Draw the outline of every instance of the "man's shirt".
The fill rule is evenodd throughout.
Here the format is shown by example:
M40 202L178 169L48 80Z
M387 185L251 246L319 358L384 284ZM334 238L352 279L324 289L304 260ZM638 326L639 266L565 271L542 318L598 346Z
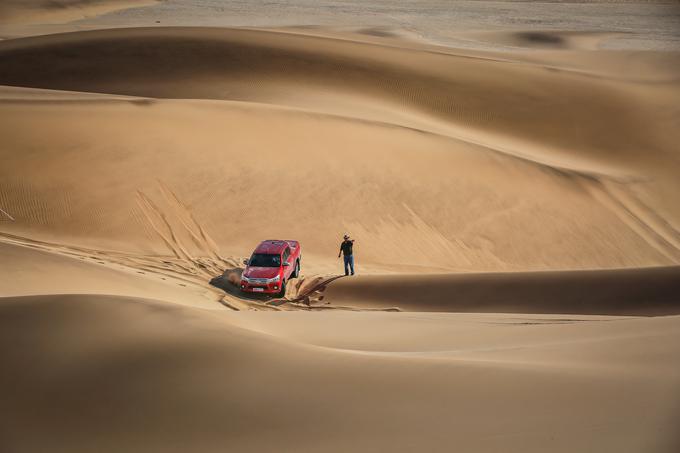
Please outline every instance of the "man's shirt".
M353 240L346 240L341 243L340 248L345 257L353 254Z

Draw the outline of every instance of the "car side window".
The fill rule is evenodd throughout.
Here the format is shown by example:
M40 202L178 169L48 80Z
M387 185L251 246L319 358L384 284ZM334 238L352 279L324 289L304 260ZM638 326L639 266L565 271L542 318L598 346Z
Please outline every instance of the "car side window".
M283 262L286 263L290 255L290 250L288 247L284 250L283 257Z

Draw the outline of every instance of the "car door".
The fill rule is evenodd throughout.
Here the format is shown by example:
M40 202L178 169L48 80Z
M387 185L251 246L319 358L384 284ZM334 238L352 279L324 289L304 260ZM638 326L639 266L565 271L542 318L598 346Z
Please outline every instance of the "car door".
M289 247L286 247L283 253L282 258L282 264L288 262L291 252ZM292 272L293 268L293 264L291 262L289 266L284 266L284 275L286 279L288 279Z

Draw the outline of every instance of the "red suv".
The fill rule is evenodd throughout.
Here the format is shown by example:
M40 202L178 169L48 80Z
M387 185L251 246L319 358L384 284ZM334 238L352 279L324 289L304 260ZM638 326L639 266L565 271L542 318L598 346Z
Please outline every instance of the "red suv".
M246 266L241 277L240 287L243 292L274 294L280 297L285 296L286 282L291 278L297 278L300 274L301 249L298 241L286 240L267 240L260 243L256 248L250 258L243 261Z

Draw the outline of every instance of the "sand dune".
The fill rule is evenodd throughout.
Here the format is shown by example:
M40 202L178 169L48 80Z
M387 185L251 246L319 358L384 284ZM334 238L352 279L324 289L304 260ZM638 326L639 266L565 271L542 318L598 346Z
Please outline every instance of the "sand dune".
M28 249L22 246L0 243L0 254L2 258L0 265L0 287L3 296L70 294L74 293L116 295L151 298L162 301L211 309L218 309L223 306L215 303L219 298L216 290L213 294L203 285L198 285L186 279L178 280L169 271L166 275L144 269L142 263L130 263L126 266L121 264L112 266L108 259L100 256L67 256L53 251Z
M421 41L412 33L359 24L343 29L290 26L280 30L184 27L120 28L0 40L0 367L0 399L7 414L0 423L0 450L23 452L48 451L340 451L676 452L678 445L680 265L679 53L592 50L610 34L547 30L483 32L470 37L526 50L515 52L450 49ZM295 237L303 244L303 277L290 283L283 299L247 298L235 287L243 259L261 239ZM336 248L344 231L356 238L357 277L341 278ZM121 2L85 2L87 7L118 8Z
M246 254L260 237L304 237L313 271L326 273L335 267L315 256L332 256L340 232L349 230L362 240L362 262L368 270L396 271L406 266L423 271L616 267L676 264L680 256L677 205L668 195L678 189L675 128L669 128L678 106L676 82L643 83L614 81L567 71L550 71L534 63L507 62L482 54L474 57L434 51L268 31L179 28L153 28L82 32L12 40L0 43L2 84L136 96L129 99L73 96L72 100L36 93L21 100L12 94L2 102L5 149L2 208L18 220L3 223L8 231L62 241L95 241L110 248L161 252L178 247L161 238L144 213L151 209L167 219L185 216L185 206L228 255ZM290 205L276 213L276 224L259 222L256 206L269 203L273 184ZM180 221L172 234L188 249L193 246ZM169 189L181 204L158 205ZM162 100L157 98L202 98L206 101ZM500 180L509 181L502 189L489 189ZM298 221L313 212L313 222ZM155 198L155 207L139 200ZM53 153L42 152L48 142Z
M680 267L675 267L586 271L482 274L362 276L339 280L328 286L324 292L324 302L333 305L365 306L375 308L395 307L409 311L459 312L486 313L545 313L641 316L674 315L680 314Z
M234 326L230 316L138 299L91 296L0 298L0 341L16 345L3 350L3 366L12 372L0 374L0 387L14 390L3 396L4 406L12 415L2 422L3 444L12 451L90 451L95 444L100 451L223 451L226 445L236 451L359 451L423 449L448 452L453 445L468 451L567 451L591 449L602 451L674 451L677 400L667 398L678 389L678 317L647 320L585 321L561 325L525 326L500 318L444 320L413 315L407 337L428 337L451 349L434 353L349 351L350 344L317 346ZM331 333L365 322L394 327L394 314L327 316L308 314L316 328ZM502 334L495 340L482 332L499 330L487 323L506 322L503 332L522 331L521 347L510 348ZM297 332L296 318L277 317L273 324ZM239 316L235 322L272 322L271 318ZM427 339L410 346L427 351Z
M153 4L157 0L4 0L0 5L0 24L30 24L61 23L98 15L113 11Z
M412 126L433 132L456 135L456 126L465 127L465 137L521 156L571 169L597 172L598 158L604 158L608 169L616 168L608 156L615 152L621 164L637 156L641 147L656 154L665 139L644 128L635 127L649 109L675 105L678 101L677 84L647 87L649 100L640 103L638 115L623 115L632 99L623 96L619 87L583 76L566 73L551 74L540 68L501 63L481 54L475 57L426 52L287 33L259 31L172 27L111 30L54 35L11 40L0 46L0 58L12 60L0 73L0 83L32 87L123 94L148 97L225 99L283 104ZM602 130L626 130L626 136L602 134ZM405 124L401 116L414 117L411 124ZM541 151L531 153L537 141ZM577 132L569 129L582 124Z
M52 240L122 250L165 253L186 249L205 255L205 248L196 246L183 221L188 209L227 255L245 255L261 237L304 237L308 260L324 273L338 266L327 258L336 252L338 235L348 229L362 241L362 265L394 270L403 265L420 267L424 270L498 270L554 267L561 268L673 264L678 252L672 242L676 234L660 219L658 228L648 228L658 215L643 208L638 218L629 211L627 204L641 204L634 195L622 200L609 190L618 186L548 171L522 161L498 157L478 147L412 131L256 105L174 101L142 103L124 101L5 103L1 107L6 119L0 127L6 140L2 185L2 206L16 221L2 220L5 231ZM267 205L275 194L288 202L285 209L273 209L276 222L259 222L262 213L252 207ZM512 182L500 194L490 189L495 179L509 177ZM309 121L328 140L320 143L312 138ZM264 125L282 138L256 134ZM528 241L532 247L515 246ZM312 222L299 221L312 215ZM44 133L32 134L33 127Z

